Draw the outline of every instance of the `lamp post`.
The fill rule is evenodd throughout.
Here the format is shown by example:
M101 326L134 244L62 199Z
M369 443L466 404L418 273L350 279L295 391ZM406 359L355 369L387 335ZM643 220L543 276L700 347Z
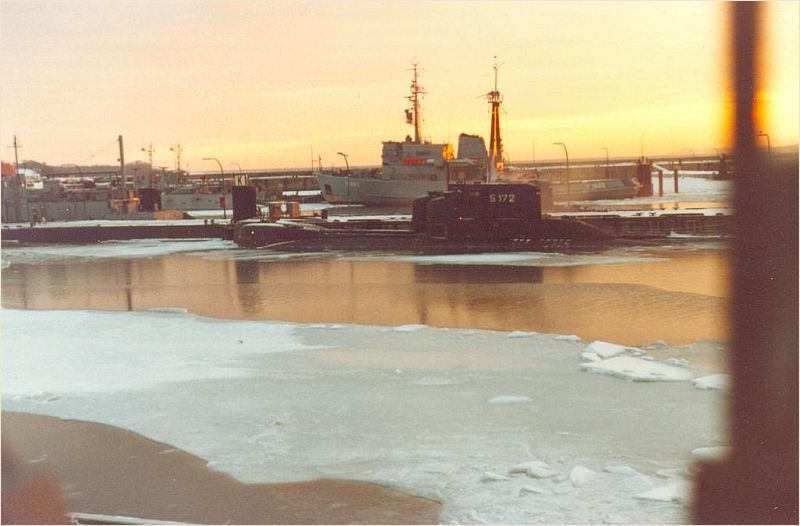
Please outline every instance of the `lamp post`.
M214 161L218 164L221 174L224 179L224 171L221 163L217 158L213 157L205 157L207 158L202 158L202 160L207 161Z
M608 148L605 147L601 148L605 151L606 155L606 170L605 175L607 180L609 177L610 172L609 165L609 155Z
M81 168L77 164L71 163L61 164L62 167L72 166L76 168L79 174L81 182L82 185L83 183L83 176Z
M344 159L346 164L347 170L348 174L350 170L349 168L348 155L344 153L340 152L337 152L338 155L341 155Z
M336 153L344 158L346 165L347 173L346 178L347 176L347 184L348 204L348 210L351 206L350 187L350 171L348 158L347 154L340 152Z
M225 199L225 193L224 195L225 190L224 171L221 162L217 158L213 157L209 157L205 158L202 158L202 160L207 161L214 161L218 164L223 182L222 188L223 192L223 196L220 199L220 204L223 211L223 218L227 220L227 213Z
M569 169L569 160L568 153L566 145L562 142L554 142L553 144L558 146L559 145L563 147L565 153L566 161L567 197L567 203L569 209L571 206L570 186Z
M768 154L771 153L771 148L770 139L768 134L763 132L764 131L760 131L757 135L757 137L766 137L768 148Z

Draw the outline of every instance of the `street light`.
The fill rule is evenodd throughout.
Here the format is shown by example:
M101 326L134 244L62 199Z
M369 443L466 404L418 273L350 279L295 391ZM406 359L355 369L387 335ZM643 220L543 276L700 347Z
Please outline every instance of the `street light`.
M202 160L207 161L213 161L217 163L220 170L221 178L224 186L224 181L225 179L224 174L224 170L222 164L217 157L207 157L206 158L202 158Z
M72 166L76 168L80 176L81 184L83 184L83 176L81 168L77 164L71 163L61 164L62 167Z
M206 158L202 158L202 160L207 161L214 161L218 164L223 182L222 191L223 189L223 195L220 199L220 204L223 210L223 218L227 220L227 213L225 199L225 193L224 195L225 190L224 171L221 162L217 158L213 157L208 157Z
M218 165L222 176L224 176L224 171L221 163L217 158L213 157L209 157L205 158L202 158L202 160L207 161L215 161Z
M602 147L606 154L606 179L610 178L609 177L609 155L608 148L604 147Z
M240 164L236 162L233 162L229 164L236 166L238 168L239 174L242 174L242 170Z
M569 172L569 159L566 145L562 142L554 142L553 145L559 145L563 147L565 153L566 159L567 188L567 203L569 209L571 206L570 183Z
M341 152L337 152L337 154L342 156L344 159L346 163L347 171L348 172L350 171L349 167L348 156L347 154Z
M181 156L182 148L180 144L178 144L174 147L170 147L170 151L171 151L175 153L175 163L177 172L180 173L181 171Z
M768 148L768 154L771 153L771 148L770 139L768 134L763 132L764 131L760 131L757 135L757 137L766 137Z

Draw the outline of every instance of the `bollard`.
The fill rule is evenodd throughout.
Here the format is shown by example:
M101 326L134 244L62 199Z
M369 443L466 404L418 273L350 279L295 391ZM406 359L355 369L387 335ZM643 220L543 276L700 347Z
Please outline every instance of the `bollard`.
M674 170L674 193L679 193L678 173L678 170Z
M658 193L659 197L663 197L663 170L658 170Z

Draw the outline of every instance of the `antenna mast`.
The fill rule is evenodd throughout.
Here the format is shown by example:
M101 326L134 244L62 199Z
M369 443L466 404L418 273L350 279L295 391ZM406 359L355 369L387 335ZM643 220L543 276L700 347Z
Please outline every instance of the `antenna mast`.
M499 67L496 55L493 68L495 81L493 90L486 95L491 107L490 151L489 154L496 171L500 172L503 168L503 158L502 143L500 131L500 106L502 102L502 96L498 90L498 71Z
M182 148L180 144L179 142L175 147L172 147L169 149L175 153L176 161L176 170L180 175L181 171L181 158Z
M411 86L411 95L405 98L410 100L412 104L411 108L406 110L406 119L408 124L412 124L414 127L414 143L421 143L420 106L420 99L419 95L425 94L424 88L418 84L417 62L412 63L413 69L413 76Z

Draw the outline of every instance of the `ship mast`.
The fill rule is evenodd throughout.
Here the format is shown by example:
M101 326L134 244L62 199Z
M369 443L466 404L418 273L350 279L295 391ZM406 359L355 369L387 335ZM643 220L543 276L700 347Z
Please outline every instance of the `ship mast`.
M501 172L503 168L503 158L502 143L500 131L500 106L502 102L502 96L498 90L498 65L495 56L495 62L493 67L495 81L494 90L486 94L487 99L491 107L491 122L489 154L493 164L497 172Z
M412 124L414 127L414 143L421 143L420 106L420 99L419 95L425 94L424 88L418 84L417 63L413 63L413 76L411 86L411 95L405 98L411 101L412 107L406 110L406 119L408 124Z

